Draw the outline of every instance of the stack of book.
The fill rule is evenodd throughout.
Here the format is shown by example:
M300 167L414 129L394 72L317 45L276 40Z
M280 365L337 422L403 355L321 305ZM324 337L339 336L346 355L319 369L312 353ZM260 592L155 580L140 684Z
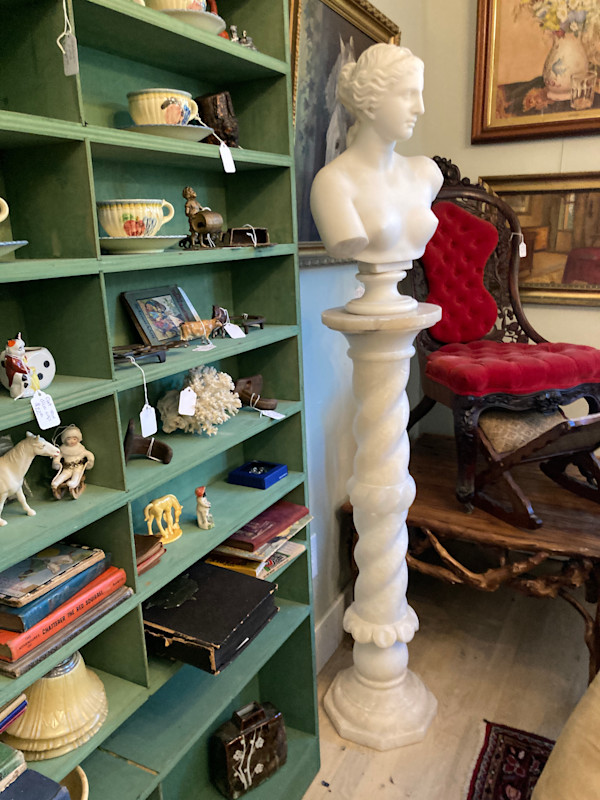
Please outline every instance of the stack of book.
M31 668L133 594L133 590L125 586L125 570L110 565L110 555L97 548L58 543L0 573L0 673L16 678Z
M27 707L27 699L25 694L21 694L16 698L0 708L0 733L7 729L14 721L24 713Z
M33 770L27 769L23 753L0 742L0 791L2 800L70 800L70 795L67 788Z
M159 537L150 535L134 534L134 540L136 556L137 572L139 576L159 562L166 550L164 545Z
M288 541L313 519L305 506L281 500L271 506L248 523L208 554L205 560L211 564L263 579L271 575L301 553L306 549L303 544Z

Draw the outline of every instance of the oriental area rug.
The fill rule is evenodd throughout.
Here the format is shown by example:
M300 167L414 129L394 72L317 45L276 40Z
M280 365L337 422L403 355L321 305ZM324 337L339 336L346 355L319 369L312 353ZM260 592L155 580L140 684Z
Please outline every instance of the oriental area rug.
M465 800L530 800L534 787L554 745L552 740L524 731L499 724L485 721L485 733L483 745L478 757Z

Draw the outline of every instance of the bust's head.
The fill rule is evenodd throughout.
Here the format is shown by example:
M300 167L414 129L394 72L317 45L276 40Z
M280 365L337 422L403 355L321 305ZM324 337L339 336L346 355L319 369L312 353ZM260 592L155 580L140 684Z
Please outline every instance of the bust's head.
M337 90L340 101L354 115L359 123L372 123L385 138L393 140L410 138L417 116L424 111L422 99L424 65L422 60L417 57L407 48L389 44L375 44L363 52L356 62L346 64L340 72Z

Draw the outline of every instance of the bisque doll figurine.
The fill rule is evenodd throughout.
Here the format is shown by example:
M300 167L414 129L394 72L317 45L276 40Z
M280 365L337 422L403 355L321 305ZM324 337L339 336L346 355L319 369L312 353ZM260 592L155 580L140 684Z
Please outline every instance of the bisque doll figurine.
M210 501L206 497L206 486L201 486L196 488L195 492L196 498L196 505L197 523L199 527L204 530L211 530L214 526L214 520L210 511L211 505Z
M84 475L86 471L93 468L95 461L95 455L85 448L82 442L82 432L76 425L69 425L60 434L61 440L60 455L52 459L52 466L57 472L51 483L52 492L56 499L61 499L67 489L75 500L85 490L85 479Z
M4 366L6 373L9 387L10 395L13 399L18 399L32 396L34 389L32 385L35 378L35 372L27 363L25 344L19 332L17 337L8 341L4 357Z

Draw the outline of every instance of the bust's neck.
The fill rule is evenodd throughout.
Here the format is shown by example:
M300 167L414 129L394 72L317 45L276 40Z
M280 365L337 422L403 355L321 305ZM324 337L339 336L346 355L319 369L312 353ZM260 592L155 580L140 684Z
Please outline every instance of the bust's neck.
M356 151L365 165L374 170L383 172L391 170L393 165L395 141L388 141L384 139L376 132L374 128L367 124L362 123L358 125L355 137L351 144L352 149Z

